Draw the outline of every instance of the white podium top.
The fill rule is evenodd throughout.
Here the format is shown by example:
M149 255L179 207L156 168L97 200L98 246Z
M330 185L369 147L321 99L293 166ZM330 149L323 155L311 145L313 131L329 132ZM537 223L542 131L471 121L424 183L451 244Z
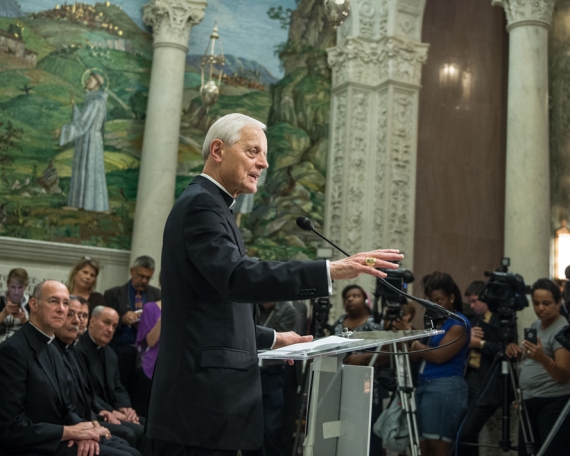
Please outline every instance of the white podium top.
M314 340L308 343L296 344L274 350L258 351L258 359L284 359L305 360L324 356L328 356L355 351L361 351L389 344L428 337L443 333L445 331L439 330L404 330L402 331L369 331L353 332L351 337L331 336Z

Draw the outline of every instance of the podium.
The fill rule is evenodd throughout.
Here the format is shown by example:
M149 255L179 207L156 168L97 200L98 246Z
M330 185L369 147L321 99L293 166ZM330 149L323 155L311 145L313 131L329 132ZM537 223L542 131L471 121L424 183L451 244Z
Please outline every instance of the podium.
M408 330L406 331L383 331L355 332L348 338L333 336L315 340L309 343L297 344L275 350L261 351L257 354L260 359L279 359L312 360L309 382L309 396L306 425L306 437L304 443L304 456L368 456L371 424L372 390L374 372L373 367L345 365L341 364L345 353L355 351L379 351L382 346L441 334L442 330Z

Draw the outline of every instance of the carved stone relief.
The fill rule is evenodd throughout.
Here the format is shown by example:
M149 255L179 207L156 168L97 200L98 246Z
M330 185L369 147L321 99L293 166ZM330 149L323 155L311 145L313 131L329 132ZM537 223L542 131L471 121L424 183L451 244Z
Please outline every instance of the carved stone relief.
M172 43L180 46L187 47L190 30L192 26L198 24L204 18L204 12L207 2L203 1L179 0L154 0L143 6L143 19L145 23L153 28L153 34L155 45L158 43Z
M367 38L374 38L374 32L375 16L376 10L372 5L370 1L366 0L360 4L358 8L359 16L359 28L360 36Z
M417 21L419 16L411 14L410 13L400 12L399 15L398 25L401 33L407 35L413 35L417 27Z
M328 181L326 230L333 242L348 246L352 252L364 249L395 247L407 252L406 267L412 267L412 258L415 188L415 169L417 141L417 108L422 66L427 59L428 45L419 42L416 36L421 29L421 10L425 0L401 0L394 2L379 0L362 0L355 3L355 11L350 28L339 31L338 45L327 50L333 81L332 87L333 97ZM390 28L392 35L388 35L388 24L394 24L394 29Z
M376 140L375 175L374 198L373 219L374 235L372 239L373 243L372 248L379 248L384 245L385 240L384 237L385 223L384 219L385 205L385 179L387 163L387 139L388 117L388 91L386 89L377 95L377 131Z
M340 243L342 239L342 212L343 184L344 180L343 175L345 166L344 162L345 156L346 130L346 97L346 92L337 94L334 100L334 112L331 144L332 148L331 153L332 160L331 179L329 187L328 204L329 208L328 213L328 230L332 241L336 243Z
M410 183L414 177L412 173L412 151L415 139L414 131L415 109L414 99L415 93L396 90L394 95L392 125L392 140L390 152L390 160L392 175L390 186L390 204L388 229L390 245L398 245L401 250L407 250L409 235L411 229L409 221L410 203Z
M492 0L492 4L500 6L504 8L509 26L522 21L540 21L545 23L545 26L550 26L555 0Z
M345 46L338 46L328 49L328 62L333 71L333 87L340 85L350 79L351 81L374 86L389 78L411 84L419 85L421 78L421 68L427 57L427 46L410 40L403 40L399 38L391 37L373 43L354 38L348 38Z
M348 164L348 180L346 222L345 228L347 236L347 241L353 250L361 251L363 248L362 241L364 186L367 175L367 167L366 152L368 148L367 138L369 129L368 124L369 112L370 108L369 93L354 90L351 95L350 133L350 148Z

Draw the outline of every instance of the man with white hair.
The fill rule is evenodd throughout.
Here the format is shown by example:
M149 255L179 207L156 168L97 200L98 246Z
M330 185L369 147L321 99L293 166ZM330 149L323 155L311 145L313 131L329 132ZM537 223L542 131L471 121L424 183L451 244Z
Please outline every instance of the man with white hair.
M171 211L164 230L162 258L162 320L161 345L153 379L146 433L152 441L151 453L166 456L236 455L237 450L259 450L263 443L262 397L257 356L257 349L275 348L311 340L311 336L302 337L293 332L280 333L254 324L254 302L271 302L305 299L330 295L332 280L355 278L362 273L384 278L386 274L374 268L398 268L391 261L403 259L396 250L379 250L358 254L342 260L293 262L259 261L249 258L231 210L237 196L244 193L255 193L261 172L268 167L265 127L261 122L241 114L230 114L217 120L207 133L203 147L204 172L195 178L182 194Z

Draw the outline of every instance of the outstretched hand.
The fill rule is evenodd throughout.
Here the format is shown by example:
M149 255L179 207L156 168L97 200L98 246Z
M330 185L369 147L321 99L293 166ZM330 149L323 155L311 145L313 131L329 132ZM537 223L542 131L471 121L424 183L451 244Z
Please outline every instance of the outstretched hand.
M380 278L385 278L387 274L375 268L396 269L400 266L391 261L400 261L405 257L397 250L387 249L358 253L349 257L330 262L330 273L333 280L353 279L357 277L361 274L368 274ZM371 258L375 259L375 265L366 265L366 258Z

